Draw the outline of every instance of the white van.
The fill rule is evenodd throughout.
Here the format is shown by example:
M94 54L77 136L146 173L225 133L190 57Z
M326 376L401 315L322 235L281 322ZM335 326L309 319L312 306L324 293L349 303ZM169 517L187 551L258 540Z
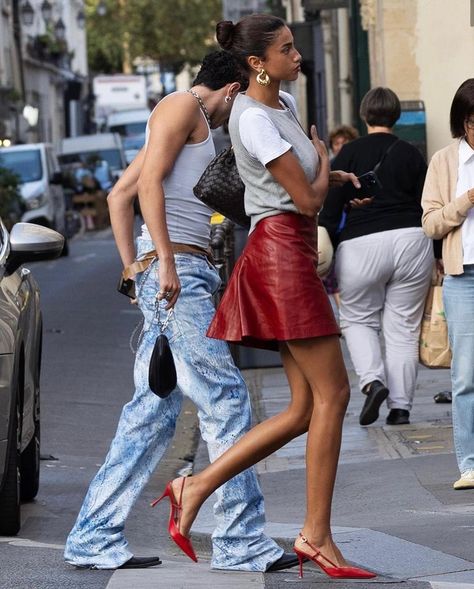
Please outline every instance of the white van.
M65 201L62 183L62 176L57 158L52 145L45 143L36 143L0 148L0 166L16 173L20 180L20 192L26 208L21 220L27 222L38 224L55 230L65 236L66 232L65 225ZM66 244L64 254L68 248Z
M102 134L87 135L65 138L60 141L58 152L59 156L59 160L61 164L69 164L81 162L87 166L89 166L101 160L105 160L108 164L113 175L116 178L120 177L127 165L123 148L121 137L116 133L100 133Z
M133 109L114 112L107 117L107 131L119 133L122 138L127 163L131 162L145 143L145 138L146 126L150 113L150 109Z

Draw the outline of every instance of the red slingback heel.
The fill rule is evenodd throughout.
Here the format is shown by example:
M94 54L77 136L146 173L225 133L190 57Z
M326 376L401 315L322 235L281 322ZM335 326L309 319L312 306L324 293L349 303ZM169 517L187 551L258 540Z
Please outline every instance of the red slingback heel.
M359 579L368 579L376 577L376 574L357 567L347 566L339 566L334 563L328 558L323 555L319 549L315 547L300 533L301 540L309 546L314 552L312 555L299 550L295 546L293 551L297 554L299 562L299 577L303 579L303 564L304 560L308 559L312 561L324 571L329 577L336 578ZM329 563L329 566L323 562Z
M172 539L185 554L195 562L198 561L190 539L181 534L179 530L179 525L182 508L182 495L186 479L182 476L182 483L180 491L179 501L177 502L170 482L168 482L162 495L151 503L152 508L165 497L168 497L170 502L170 513L168 525L168 531Z

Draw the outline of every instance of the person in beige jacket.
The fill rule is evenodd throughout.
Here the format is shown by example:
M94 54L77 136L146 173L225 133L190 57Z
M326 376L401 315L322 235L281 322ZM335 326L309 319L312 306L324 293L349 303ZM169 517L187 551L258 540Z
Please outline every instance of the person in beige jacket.
M428 169L422 197L423 218L422 223L425 233L433 239L442 239L442 261L444 266L443 299L452 356L451 374L452 382L452 398L453 432L456 455L461 477L453 485L454 489L474 489L474 77L465 81L456 92L451 106L450 117L451 132L456 141L434 154Z

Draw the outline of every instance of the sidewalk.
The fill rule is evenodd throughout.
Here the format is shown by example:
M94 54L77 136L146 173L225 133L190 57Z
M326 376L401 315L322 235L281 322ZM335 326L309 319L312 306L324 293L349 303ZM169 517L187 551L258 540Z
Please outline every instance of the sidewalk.
M405 589L474 589L474 491L453 491L452 484L458 475L452 444L450 406L433 403L433 394L450 388L449 371L420 368L417 392L409 426L385 426L385 407L378 422L366 428L359 427L358 416L364 399L358 391L356 375L350 370L352 395L344 427L343 443L333 508L333 533L347 559L380 573L374 581L331 581L311 564L306 565L304 579L299 581L296 569L271 574L231 573L210 570L208 560L200 558L199 565L179 559L179 567L171 565L140 571L116 571L106 589L146 589L159 586L167 589L194 588L232 589L263 588L277 589L293 585L300 589L330 587L337 583L346 589L388 585ZM301 436L261 463L257 467L266 502L267 532L289 551L302 523L305 498L305 436ZM248 370L244 374L253 398L255 417L260 420L279 412L286 406L290 394L282 368ZM213 528L212 499L202 509L193 529L193 542L199 555L210 552L210 534ZM198 471L208 462L204 445L200 443L194 467Z

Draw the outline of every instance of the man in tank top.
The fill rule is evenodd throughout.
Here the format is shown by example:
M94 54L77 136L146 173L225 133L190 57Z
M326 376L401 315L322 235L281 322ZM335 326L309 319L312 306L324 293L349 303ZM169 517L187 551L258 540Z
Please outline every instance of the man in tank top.
M171 441L184 394L197 406L201 432L212 462L249 429L251 421L248 391L225 342L207 338L205 334L214 313L212 297L220 285L219 276L206 255L209 246L211 210L194 197L192 189L215 152L210 130L227 121L235 96L247 83L232 56L220 50L206 57L190 92L174 92L162 100L150 116L147 132L147 143L108 196L113 231L124 267L132 267L135 259L148 259L148 264L137 266L136 289L137 302L144 316L144 326L134 366L135 395L124 408L106 460L91 484L75 524L66 543L65 560L78 567L106 569L147 567L162 563L158 557L135 557L130 551L123 532L126 518ZM264 503L255 473L250 468L218 489L215 510L217 526L213 534L212 568L248 571L273 571L297 565L297 557L286 553L271 539L264 535ZM164 324L176 365L178 385L167 399L160 399L148 387L148 371L150 356L160 328ZM138 190L144 222L135 250L133 239L133 204Z

